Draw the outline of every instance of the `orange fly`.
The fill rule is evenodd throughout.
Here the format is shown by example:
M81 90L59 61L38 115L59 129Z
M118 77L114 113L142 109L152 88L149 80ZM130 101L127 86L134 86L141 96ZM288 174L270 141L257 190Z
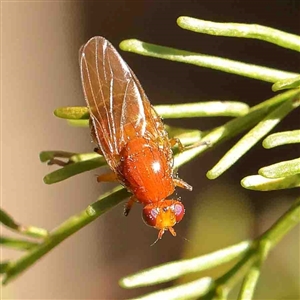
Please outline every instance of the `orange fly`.
M169 139L161 119L151 105L141 85L135 75L113 46L104 37L93 37L80 49L80 59L81 77L84 94L90 113L90 123L92 138L98 144L97 152L104 156L112 172L101 175L97 178L98 182L117 180L133 194L125 206L124 215L128 214L134 202L140 202L143 206L143 219L146 224L159 230L158 239L162 238L164 232L168 230L172 235L177 236L173 226L182 220L185 212L183 204L177 200L166 199L174 192L176 186L187 189L192 190L191 186L182 180L176 177L173 171L173 156L171 147L177 143L182 146L178 139Z

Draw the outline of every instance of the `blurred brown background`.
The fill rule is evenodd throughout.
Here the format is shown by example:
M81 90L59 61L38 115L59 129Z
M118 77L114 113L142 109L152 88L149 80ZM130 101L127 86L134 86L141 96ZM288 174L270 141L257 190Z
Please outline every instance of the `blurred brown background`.
M90 172L51 186L44 185L42 179L52 168L39 162L39 151L56 149L79 152L90 152L93 148L88 130L68 127L64 121L55 118L51 112L59 106L85 105L81 88L78 61L78 48L91 37L97 35L103 35L116 46L124 39L135 38L149 42L248 62L299 73L299 57L297 53L259 41L207 36L186 31L176 26L178 16L189 16L212 21L227 22L256 23L299 34L299 1L160 1L124 1L72 2L2 2L1 47L1 88L2 158L1 162L2 192L1 206L20 222L52 229L93 202L107 187L96 183L95 172ZM269 227L288 207L297 194L295 190L280 192L258 193L243 190L238 182L245 176L255 174L260 167L285 159L295 158L300 150L294 146L264 151L260 143L220 179L213 181L206 180L205 173L235 141L231 141L179 169L179 176L195 187L193 192L178 191L186 207L186 218L176 227L177 239L166 233L164 239L151 248L150 244L156 239L156 231L145 226L140 217L141 207L136 206L128 218L123 218L121 205L111 211L61 244L31 268L2 290L2 299L124 299L155 290L157 287L135 290L122 290L116 282L122 277L147 267L185 257L192 257L227 246L245 239L255 237ZM254 105L272 96L270 84L197 67L144 57L128 53L121 53L138 77L153 104L192 102L210 100L239 100ZM271 254L265 265L255 299L299 299L299 227L287 236ZM168 124L205 130L223 123L225 118L205 118L207 119L171 120ZM299 128L299 111L291 113L275 131ZM1 252L2 259L21 256L19 252L5 250ZM217 276L225 269L219 269L207 274Z

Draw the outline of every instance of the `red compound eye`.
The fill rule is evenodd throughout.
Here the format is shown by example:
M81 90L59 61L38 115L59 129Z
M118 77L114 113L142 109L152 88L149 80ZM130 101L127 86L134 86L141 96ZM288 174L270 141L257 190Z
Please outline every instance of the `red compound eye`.
M176 203L174 205L174 210L176 221L176 223L180 222L182 219L185 213L185 209L182 203L178 201L176 201Z
M153 204L150 204L144 207L142 215L144 222L148 225L155 228L156 224L157 217L159 213L159 208L154 206Z

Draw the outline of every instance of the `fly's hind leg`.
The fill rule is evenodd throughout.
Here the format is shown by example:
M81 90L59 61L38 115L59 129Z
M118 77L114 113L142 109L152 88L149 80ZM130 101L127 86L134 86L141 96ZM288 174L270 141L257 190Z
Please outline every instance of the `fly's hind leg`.
M129 213L132 208L132 207L134 203L135 201L136 203L136 198L133 196L131 196L129 200L125 205L124 210L124 215L127 216L128 216Z
M190 185L181 179L177 178L173 178L173 183L174 181L175 186L182 187L180 188L186 189L190 191L192 191L192 189L193 189L191 185Z

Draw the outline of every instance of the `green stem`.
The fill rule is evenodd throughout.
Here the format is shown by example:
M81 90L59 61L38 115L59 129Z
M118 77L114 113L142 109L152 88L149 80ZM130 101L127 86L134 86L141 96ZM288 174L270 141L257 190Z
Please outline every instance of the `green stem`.
M247 275L246 275L241 288L240 293L238 297L238 300L250 300L254 297L253 296L260 274L260 265L259 263L255 263L249 270Z
M242 276L249 272L253 266L258 263L260 265L267 258L269 251L275 247L280 240L300 222L300 198L295 201L295 202L291 207L284 215L280 217L274 225L262 235L253 243L253 247L248 250L243 257L235 266L222 276L216 280L216 284L213 291L217 294L222 286L226 289L229 290L240 280ZM247 286L249 293L254 291L256 280L259 274L253 273L248 280ZM240 293L246 293L246 290L245 290Z
M260 240L271 243L270 244L270 249L274 248L279 241L300 222L300 198L298 198L288 211L276 221L274 225L267 231L261 236Z
M265 67L241 62L223 58L176 49L143 42L135 39L125 40L120 43L120 48L125 51L132 52L142 55L180 62L186 63L222 71L263 81L274 83L280 80L299 76L298 73L287 72Z
M255 24L229 23L220 23L201 20L189 17L182 16L177 19L177 23L180 27L191 31L213 35L220 36L237 37L257 39L267 42L275 44L279 46L300 52L300 40L299 36L281 31L273 28L268 27Z
M123 188L118 187L113 192L111 191L100 197L98 201L89 206L88 208L77 215L71 217L50 233L48 237L40 244L23 256L14 262L10 262L6 268L6 273L2 284L6 284L22 272L31 266L39 259L67 238L90 223L98 217L125 199L130 194Z

